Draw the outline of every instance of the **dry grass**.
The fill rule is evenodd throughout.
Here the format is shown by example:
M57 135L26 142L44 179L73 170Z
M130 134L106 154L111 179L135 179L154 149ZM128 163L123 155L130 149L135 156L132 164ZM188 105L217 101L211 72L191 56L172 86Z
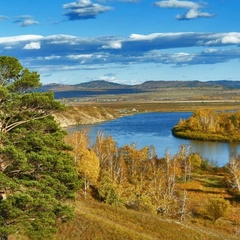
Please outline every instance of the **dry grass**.
M204 172L194 175L191 181L184 184L178 184L183 189L187 189L188 209L192 214L188 216L184 222L180 222L176 220L164 218L158 215L130 210L114 206L110 206L96 201L92 199L84 200L79 196L75 203L76 211L76 217L72 222L62 225L58 234L54 236L54 240L76 240L80 239L93 240L97 239L112 240L118 239L121 240L133 239L140 240L154 239L159 240L187 240L191 239L206 240L231 240L240 238L240 208L239 203L232 201L232 197L228 192L227 188L223 187L223 174L221 172ZM206 209L206 205L211 198L220 198L231 199L232 206L229 215L221 218L214 222L209 218Z
M216 240L236 239L231 230L228 235L222 226L217 228L209 220L204 228L201 223L196 221L193 223L189 221L182 223L173 220L162 218L156 215L129 210L122 208L111 206L91 200L83 200L79 199L75 202L76 210L76 217L73 221L62 226L59 233L54 236L54 240L93 240L97 239L112 240L118 239L121 240L134 239L145 240L149 239L168 240L174 239L185 240L193 239Z

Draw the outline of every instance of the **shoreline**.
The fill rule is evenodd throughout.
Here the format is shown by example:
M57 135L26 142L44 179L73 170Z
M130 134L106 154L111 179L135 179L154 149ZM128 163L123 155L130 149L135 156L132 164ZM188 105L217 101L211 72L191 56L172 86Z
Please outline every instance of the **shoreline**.
M66 127L79 125L100 123L106 121L113 120L120 117L127 116L135 114L143 113L158 112L192 112L197 109L212 109L224 111L227 110L235 110L239 108L239 103L231 101L228 102L224 101L206 101L202 102L196 101L192 101L188 102L184 101L158 101L160 102L152 101L128 101L124 102L108 102L100 103L90 102L92 103L86 102L81 104L77 103L66 105L66 110L53 114L55 120L59 123L61 127Z

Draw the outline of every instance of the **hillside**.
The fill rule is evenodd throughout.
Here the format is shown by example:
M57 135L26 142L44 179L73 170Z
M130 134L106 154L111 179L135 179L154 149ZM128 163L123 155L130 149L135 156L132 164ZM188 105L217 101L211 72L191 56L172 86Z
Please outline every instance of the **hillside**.
M119 116L119 113L118 113L112 109L108 108L104 108L99 106L93 106L83 105L81 106L69 106L66 111L60 112L55 114L54 116L56 121L60 123L61 127L65 127L70 126L84 124L90 124L99 123L104 121L108 121L114 119Z
M110 82L102 80L97 80L93 81L87 82L71 85L65 84L51 84L45 85L39 89L43 91L50 90L55 92L60 91L75 90L98 90L117 89L140 90L144 91L149 90L155 90L161 88L191 88L212 87L220 87L228 89L236 89L240 88L240 81L221 80L215 81L204 81L206 82L196 80L188 81L182 81L176 80L166 81L162 80L156 81L146 81L140 84L130 85Z
M119 88L119 89L123 88L127 88L131 87L129 85L114 83L115 82L110 82L102 80L96 80L94 81L93 81L77 84L75 86L83 88L92 89L96 88L99 89L99 88L102 89L115 89Z
M195 80L193 81L147 81L143 83L134 85L130 85L114 83L101 80L98 81L92 81L73 85L53 84L45 85L38 89L40 91L53 91L55 95L55 99L77 99L81 101L99 101L101 98L101 101L117 100L129 100L129 98L155 100L202 100L206 98L213 99L239 99L240 81L228 81L224 80L218 81L209 81L203 82Z
M156 215L130 210L97 202L93 200L78 200L75 202L76 212L76 217L73 221L62 226L59 233L55 235L54 240L93 240L97 239L112 240L170 240L188 240L192 239L205 240L229 240L238 239L220 231L214 230L206 227L202 227L195 225L190 222L180 222L160 217Z

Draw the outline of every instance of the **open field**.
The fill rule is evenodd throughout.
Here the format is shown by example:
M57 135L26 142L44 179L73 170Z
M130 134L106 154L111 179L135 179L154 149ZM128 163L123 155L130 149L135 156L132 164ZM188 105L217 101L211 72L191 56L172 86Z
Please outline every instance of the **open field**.
M238 110L240 107L240 89L227 89L215 87L204 88L200 87L188 88L164 88L143 92L145 93L117 94L109 94L97 95L88 97L80 96L76 98L61 99L68 106L84 106L82 105L100 106L105 108L109 108L117 110L121 110L125 109L128 111L135 109L139 112L169 111L192 111L198 108L208 108L220 110Z
M119 117L124 115L128 115L147 112L179 112L183 111L188 112L192 112L197 109L212 109L220 111L238 111L240 108L240 102L230 100L218 101L215 100L201 101L142 101L144 100L139 101L133 100L135 101L121 101L91 102L70 102L66 103L67 109L65 113L60 113L60 115L63 114L66 119L70 117L73 119L79 119L78 122L80 124L90 123L94 123L94 121L91 122L91 118L96 117L101 113L106 112L114 118ZM107 114L101 114L100 121L111 120L107 116ZM81 114L84 112L85 115Z
M113 102L108 102L92 103L92 105L100 106L102 107L111 108L117 110L125 109L130 111L131 110L135 108L137 111L142 112L155 112L178 111L192 111L198 108L207 108L219 110L238 110L240 107L240 102L234 101L219 101L214 100L202 101L198 101L194 100L196 101L135 101Z

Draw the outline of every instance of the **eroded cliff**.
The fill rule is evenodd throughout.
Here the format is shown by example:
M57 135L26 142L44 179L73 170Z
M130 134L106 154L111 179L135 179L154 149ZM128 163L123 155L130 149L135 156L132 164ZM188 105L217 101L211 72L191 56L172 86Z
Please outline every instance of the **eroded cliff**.
M120 116L119 112L115 111L112 109L105 108L97 106L84 105L82 106L68 106L66 110L58 113L55 113L54 116L55 120L60 123L61 127L65 127L74 125L87 124L92 124L110 120L114 119Z

